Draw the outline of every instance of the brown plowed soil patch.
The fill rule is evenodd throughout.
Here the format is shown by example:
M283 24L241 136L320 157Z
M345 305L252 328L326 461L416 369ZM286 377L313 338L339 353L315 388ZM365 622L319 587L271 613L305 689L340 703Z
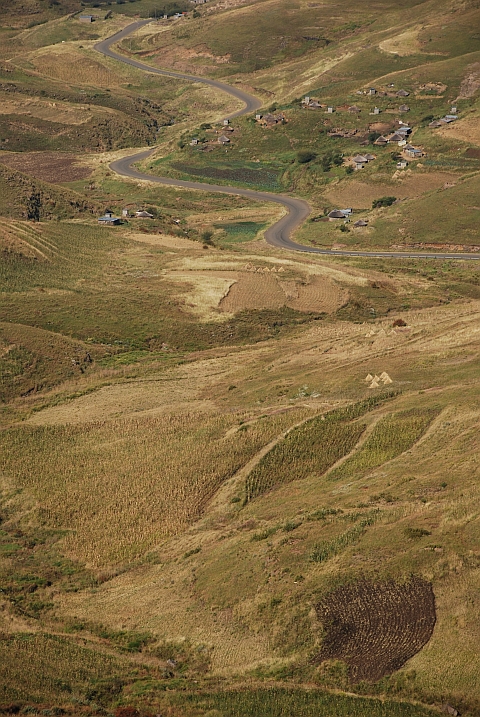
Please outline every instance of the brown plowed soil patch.
M92 174L92 169L84 165L78 165L78 159L75 155L71 155L54 152L27 152L14 154L12 153L0 155L0 162L16 170L27 174L36 178L47 182L56 184L88 178Z
M245 272L241 272L239 281L232 285L228 293L219 304L219 308L223 311L231 313L235 313L244 309L275 309L284 306L286 302L286 297L275 277L265 273L260 274Z
M315 277L306 285L299 285L298 298L294 298L288 301L288 306L299 311L310 311L332 313L345 304L348 298L348 293L333 282L323 277Z
M260 274L243 272L239 276L239 280L231 287L227 295L221 300L219 307L221 311L233 313L246 309L278 308L285 305L302 312L319 312L332 313L345 304L348 298L348 293L334 282L324 277L317 276L310 279L308 283L292 280L285 280L281 281L267 273Z
M431 584L419 577L414 577L404 585L391 581L376 583L366 581L339 587L329 594L316 606L317 614L324 626L325 634L321 651L314 661L318 663L331 659L343 660L349 667L351 681L356 682L363 680L375 681L397 670L409 659L422 649L432 635L436 620L435 599Z

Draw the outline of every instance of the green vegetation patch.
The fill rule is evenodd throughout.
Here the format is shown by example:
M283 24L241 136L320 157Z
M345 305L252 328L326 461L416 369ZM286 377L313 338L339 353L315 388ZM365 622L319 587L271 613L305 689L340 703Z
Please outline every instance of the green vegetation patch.
M272 689L227 691L214 694L200 694L177 695L175 701L183 706L187 714L194 714L193 709L201 706L205 714L215 717L225 716L234 717L289 717L293 714L297 717L318 717L319 715L331 717L426 717L434 713L420 706L394 701L384 701L377 699L365 699L342 695L337 695L314 689L309 690L273 688Z
M266 227L266 223L249 221L243 221L245 222L225 223L215 223L214 226L217 229L221 229L225 232L226 236L223 240L223 243L228 244L251 241L256 238L260 231L261 231Z
M109 678L119 671L122 666L119 660L111 656L76 645L65 639L53 635L24 633L0 637L0 648L2 656L0 663L0 700L26 700L34 702L55 699L60 694L64 699L69 697L72 693L85 692L95 680Z
M251 168L240 162L230 163L226 166L209 166L201 167L192 165L182 162L172 162L171 167L185 174L197 177L214 180L221 183L234 183L251 185L257 187L272 189L279 188L279 177L278 172L272 170Z
M332 480L341 480L353 477L357 478L364 475L371 470L398 456L412 447L423 434L438 413L438 409L433 408L429 409L414 409L389 415L382 419L375 428L369 437L358 451L330 473L328 477Z
M333 411L324 416L316 416L291 431L267 453L246 479L245 490L245 504L275 487L292 481L306 478L311 475L321 475L338 460L350 452L357 442L365 429L365 424L351 422L376 405L376 401L369 399L346 408Z

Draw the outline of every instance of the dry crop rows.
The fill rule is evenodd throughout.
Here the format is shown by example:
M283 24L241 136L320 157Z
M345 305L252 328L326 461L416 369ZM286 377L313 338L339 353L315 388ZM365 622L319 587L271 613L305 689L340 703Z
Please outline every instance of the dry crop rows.
M238 423L238 416L206 416L198 413L175 417L147 418L64 426L23 427L5 431L0 438L0 468L12 484L29 492L38 501L40 517L48 526L68 530L63 546L66 553L94 567L129 560L148 551L167 537L183 529L197 517L220 484L248 462L259 449L297 420L308 415L306 408L297 412L266 417L245 429L229 435L227 430Z
M435 600L431 584L418 577L414 577L405 584L388 581L380 583L363 582L342 586L330 593L317 606L317 613L324 626L325 632L321 651L315 661L319 663L331 659L340 659L348 664L352 681L376 680L398 669L427 643L432 634L436 622Z

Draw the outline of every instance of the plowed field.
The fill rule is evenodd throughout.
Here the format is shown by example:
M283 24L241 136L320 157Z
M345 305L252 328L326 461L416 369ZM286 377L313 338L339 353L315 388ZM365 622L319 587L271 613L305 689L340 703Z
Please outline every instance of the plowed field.
M324 626L325 634L321 651L316 659L318 663L330 659L340 659L348 665L352 682L370 680L374 681L397 670L409 659L422 649L432 635L436 620L435 599L431 584L419 577L414 577L404 585L391 581L376 583L365 581L340 587L329 594L317 607L317 614Z

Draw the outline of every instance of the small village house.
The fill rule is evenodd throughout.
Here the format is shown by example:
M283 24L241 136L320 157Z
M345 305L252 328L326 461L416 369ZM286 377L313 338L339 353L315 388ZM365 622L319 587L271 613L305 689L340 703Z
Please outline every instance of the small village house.
M334 221L343 219L344 220L347 218L343 211L339 210L332 210L328 215L328 220L330 221Z
M374 88L369 88L368 93L370 96L374 96L376 93L376 89Z
M327 113L331 114L332 113L336 110L335 109L333 106L327 106Z
M368 221L363 219L360 219L356 221L353 226L356 228L360 227L364 227L368 226Z
M399 169L404 169L408 166L408 162L405 160L401 160L396 164L396 168Z
M385 146L387 145L389 140L385 137L386 136L381 135L374 141L374 145L379 146Z
M79 16L79 21L82 22L86 23L90 23L94 22L94 16L89 14L83 14Z
M120 224L120 219L119 217L115 217L111 211L110 210L106 210L104 215L103 216L98 218L98 222L102 225L116 225Z
M403 89L400 89L396 94L397 97L401 97L404 98L408 97L410 93L407 91Z
M381 111L380 108L376 107L374 107L372 113L372 114L377 115L379 115Z
M226 145L230 143L230 139L225 135L221 135L218 139L218 142L223 145Z
M409 105L403 104L399 106L399 112L406 112L410 111Z
M122 217L126 217L125 218L129 216L129 209L127 208L123 208L122 211Z

